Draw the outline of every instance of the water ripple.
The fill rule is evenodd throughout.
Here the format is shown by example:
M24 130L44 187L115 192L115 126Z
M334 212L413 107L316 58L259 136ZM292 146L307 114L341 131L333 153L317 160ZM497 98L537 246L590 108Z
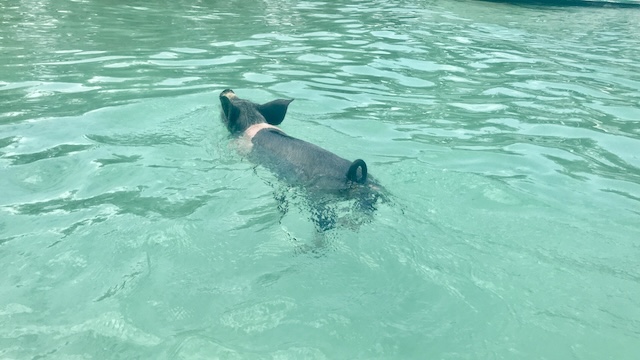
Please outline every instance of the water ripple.
M210 195L204 195L182 201L172 201L163 197L154 197L142 196L143 187L137 190L126 191L125 190L102 194L86 198L76 198L72 195L61 198L38 202L22 204L11 206L16 214L37 216L48 213L62 211L66 212L83 211L94 207L98 207L108 205L115 206L118 210L118 214L131 214L145 217L150 214L156 213L166 218L177 218L184 217L192 213L205 204L213 197Z
M26 154L5 155L3 158L10 159L12 165L22 165L32 163L40 160L66 156L78 152L84 151L92 148L94 145L76 144L62 144L39 152Z
M479 1L307 1L108 3L90 0L13 2L0 0L0 62L4 65L0 83L0 258L6 269L0 284L1 355L11 358L57 357L109 357L115 348L124 358L202 357L417 358L421 357L548 358L626 358L637 352L639 275L637 269L640 205L640 50L638 13L631 9L522 7ZM270 177L235 153L219 118L218 92L228 86L249 99L295 98L283 126L289 134L309 140L348 158L365 157L372 173L395 194L395 205L381 206L373 221L355 231L344 229L315 237L304 208L292 203L286 218L281 216ZM325 245L313 254L296 252L312 243ZM253 341L238 342L238 333Z

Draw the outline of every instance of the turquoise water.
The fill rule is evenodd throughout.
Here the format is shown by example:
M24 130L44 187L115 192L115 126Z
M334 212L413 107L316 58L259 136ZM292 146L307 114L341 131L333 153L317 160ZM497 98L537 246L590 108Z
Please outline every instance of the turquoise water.
M546 8L471 1L195 1L129 2L0 0L0 263L0 359L372 359L637 359L640 353L640 14L636 9ZM380 206L372 221L356 229L344 226L317 235L304 203L294 201L283 217L273 193L281 188L270 173L247 162L235 149L220 121L217 94L227 87L256 102L295 97L282 129L351 159L365 158L370 172L389 190L391 201ZM320 239L324 245L319 251L300 251Z

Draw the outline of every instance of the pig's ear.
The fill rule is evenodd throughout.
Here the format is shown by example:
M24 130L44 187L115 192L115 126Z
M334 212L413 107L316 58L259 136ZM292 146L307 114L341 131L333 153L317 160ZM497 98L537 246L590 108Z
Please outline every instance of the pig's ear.
M226 122L232 121L235 116L237 116L237 110L231 101L232 98L235 98L235 94L231 89L226 89L221 93L219 97L221 104L222 109Z
M286 100L288 99L279 99L258 106L257 109L262 115L265 118L266 122L272 125L279 125L283 121L287 111L288 106L294 99Z

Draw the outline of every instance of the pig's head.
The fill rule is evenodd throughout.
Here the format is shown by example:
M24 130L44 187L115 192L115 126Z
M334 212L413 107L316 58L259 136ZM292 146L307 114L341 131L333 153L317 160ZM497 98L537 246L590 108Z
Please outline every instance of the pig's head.
M280 99L276 100L260 105L247 100L241 99L230 89L225 89L219 96L222 108L222 118L223 122L232 134L238 134L243 132L254 124L267 123L271 125L279 125L284 119L288 106L292 100Z

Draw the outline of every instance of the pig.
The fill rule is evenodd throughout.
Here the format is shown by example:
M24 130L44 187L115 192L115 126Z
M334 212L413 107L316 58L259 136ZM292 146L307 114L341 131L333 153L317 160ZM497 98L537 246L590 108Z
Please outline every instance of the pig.
M335 211L328 206L327 196L349 199L354 199L357 209L369 213L374 212L376 202L383 198L380 187L368 173L367 164L361 159L350 161L318 146L288 135L278 127L283 121L292 99L278 99L262 104L239 98L232 89L225 89L219 94L222 110L222 121L230 133L241 140L245 152L250 161L265 167L287 184L303 188L315 204L312 211L314 215L312 219L320 231L325 231L334 227L336 223Z

